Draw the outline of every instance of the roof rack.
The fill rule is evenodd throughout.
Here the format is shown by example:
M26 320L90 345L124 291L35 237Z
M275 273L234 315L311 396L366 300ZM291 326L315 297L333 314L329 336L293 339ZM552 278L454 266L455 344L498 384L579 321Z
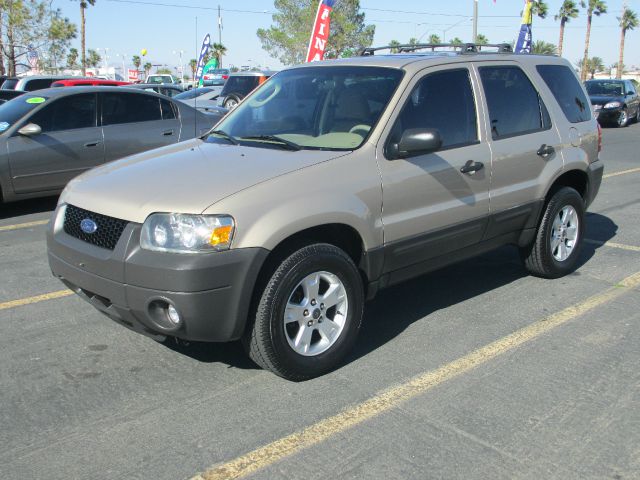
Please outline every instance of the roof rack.
M495 44L485 44L483 45L475 43L454 44L450 43L440 43L436 44L428 43L426 44L405 44L392 46L372 47L364 48L359 54L359 56L374 56L376 51L387 50L394 50L398 53L402 53L415 52L419 50L431 49L432 50L448 48L463 54L471 54L480 53L483 48L493 48L497 49L497 53L513 53L512 45L507 43Z

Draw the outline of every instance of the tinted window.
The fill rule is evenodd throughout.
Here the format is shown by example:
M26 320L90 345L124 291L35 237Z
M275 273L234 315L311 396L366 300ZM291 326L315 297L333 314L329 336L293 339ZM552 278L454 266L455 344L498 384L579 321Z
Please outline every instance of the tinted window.
M42 89L49 88L54 81L53 79L38 79L32 80L27 81L24 87L24 91L33 91Z
M160 99L155 96L143 94L123 93L108 93L103 95L102 117L103 125L108 125L161 120L162 116L160 108Z
M591 112L588 101L574 73L568 67L559 65L538 65L537 70L553 94L569 122L576 123L587 121L591 119Z
M176 115L174 107L170 101L163 99L161 99L162 120L166 120L175 119Z
M390 137L390 143L398 143L404 131L408 129L437 129L443 139L443 148L467 145L478 141L476 107L468 70L460 69L429 74L419 82L412 92L395 124Z
M84 94L80 95L67 96L54 101L37 112L27 121L34 123L40 126L43 132L50 132L70 130L93 127L96 127L96 98L95 94Z
M522 70L517 67L483 67L479 69L487 101L490 119L493 140L532 132L545 129L550 127L550 121L545 107L538 93Z
M39 104L29 103L26 101L34 96L30 95L25 95L21 97L15 98L0 106L0 123L7 124L6 128L0 130L0 132L4 132L17 122L23 117L31 111L39 107ZM47 101L47 97L39 97L45 99L45 103ZM7 98L4 94L1 96Z
M258 86L262 77L256 76L231 76L226 82L221 95L222 97L231 93L237 93L242 95L246 95Z
M18 82L18 79L12 78L11 78L4 81L1 88L4 89L14 90Z
M587 81L585 84L587 91L590 95L596 95L619 96L624 95L624 85L622 81L608 80L603 80L601 81L597 80L595 81Z

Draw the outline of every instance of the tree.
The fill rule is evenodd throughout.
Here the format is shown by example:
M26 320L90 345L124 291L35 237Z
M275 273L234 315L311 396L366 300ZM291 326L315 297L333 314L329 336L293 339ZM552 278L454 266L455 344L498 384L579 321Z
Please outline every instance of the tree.
M258 29L257 34L262 44L263 49L286 65L301 63L305 61L311 31L317 9L317 2L308 0L274 0L274 7L277 12L272 16L274 25L267 29ZM360 11L360 0L341 0L335 4L331 17L330 37L326 47L325 56L329 58L340 58L346 50L359 51L371 45L375 32L375 25L365 25L365 14Z
M418 43L418 39L414 37L411 37L408 42L409 45L417 45Z
M455 37L449 42L453 45L458 46L462 46L464 43L459 37Z
M225 55L227 51L227 49L223 44L219 43L213 43L210 50L212 54L212 56L216 58L218 62L218 68L222 68L222 59L223 55Z
M399 41L394 39L389 42L390 52L391 53L397 53L399 52L399 48L398 48L401 44Z
M564 34L566 23L570 21L570 19L574 19L578 17L579 11L575 2L571 0L564 0L564 1L557 15L554 17L556 21L560 20L560 33L558 47L558 55L562 56L563 47L564 39Z
M593 79L596 73L605 69L605 66L602 58L598 57L587 58L587 61L581 60L577 63L578 68L582 71L584 71Z
M69 19L61 16L61 10L57 9L51 13L51 17L49 28L47 34L48 58L45 64L56 73L58 68L58 63L65 55L72 39L76 38L77 34L77 28L75 24L71 23Z
M137 55L134 55L132 58L132 63L139 72L140 68L140 67L142 63L141 57Z
M143 67L145 72L145 77L148 77L150 73L153 66L150 62L146 62Z
M635 12L627 8L624 8L622 17L618 17L621 30L620 46L618 67L616 74L616 78L621 79L624 68L624 64L623 62L624 58L625 38L627 32L636 28L639 24L638 16Z
M79 0L80 7L81 27L81 62L82 74L86 76L86 68L88 64L86 54L86 20L85 13L86 9L90 6L94 6L97 0Z
M532 53L536 54L551 55L555 55L557 52L557 48L554 44L540 40L533 42L532 49Z
M192 78L195 79L197 70L198 61L195 59L191 59L189 62L189 66L191 70L192 74Z
M100 64L102 58L98 53L96 50L90 49L87 52L88 56L85 60L87 68L88 67L97 68ZM83 70L85 75L86 75L86 66Z
M481 45L487 45L489 42L488 38L484 35L482 34L478 34L476 38L476 44Z
M581 72L581 80L586 80L587 72L586 68L588 65L588 60L590 37L593 15L599 16L607 12L607 6L605 0L581 0L581 4L582 8L587 8L587 28L586 32L584 53Z
M32 49L39 52L47 42L50 23L50 11L47 3L37 0L2 0L0 4L0 12L3 11L2 19L6 28L6 36L3 42L3 53L7 61L7 72L9 76L15 76L18 63L21 57L26 57L28 50ZM22 59L21 64L28 67L27 63Z
M548 14L548 5L543 1L533 1L532 6L532 14L537 16L542 19L546 18Z
M75 48L71 48L67 56L67 66L69 69L73 69L77 67L78 65L78 61L79 53L77 49Z

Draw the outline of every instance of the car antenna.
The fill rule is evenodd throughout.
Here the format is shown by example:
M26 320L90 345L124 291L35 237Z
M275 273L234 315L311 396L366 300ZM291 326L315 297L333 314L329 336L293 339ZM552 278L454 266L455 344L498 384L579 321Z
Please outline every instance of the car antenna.
M194 98L194 107L195 111L194 116L194 140L198 135L197 124L198 120L197 99L197 94ZM195 20L195 46L196 58L198 58L198 18L196 15ZM195 75L197 74L197 70L191 82L194 82L193 89L197 88L195 85Z

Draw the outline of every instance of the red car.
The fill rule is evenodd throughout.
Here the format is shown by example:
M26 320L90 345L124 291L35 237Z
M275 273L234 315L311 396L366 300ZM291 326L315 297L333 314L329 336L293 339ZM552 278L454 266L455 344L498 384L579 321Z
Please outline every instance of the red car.
M130 85L130 83L122 81L110 80L87 78L80 78L74 79L60 80L53 83L51 87L60 87L83 86L115 86Z

